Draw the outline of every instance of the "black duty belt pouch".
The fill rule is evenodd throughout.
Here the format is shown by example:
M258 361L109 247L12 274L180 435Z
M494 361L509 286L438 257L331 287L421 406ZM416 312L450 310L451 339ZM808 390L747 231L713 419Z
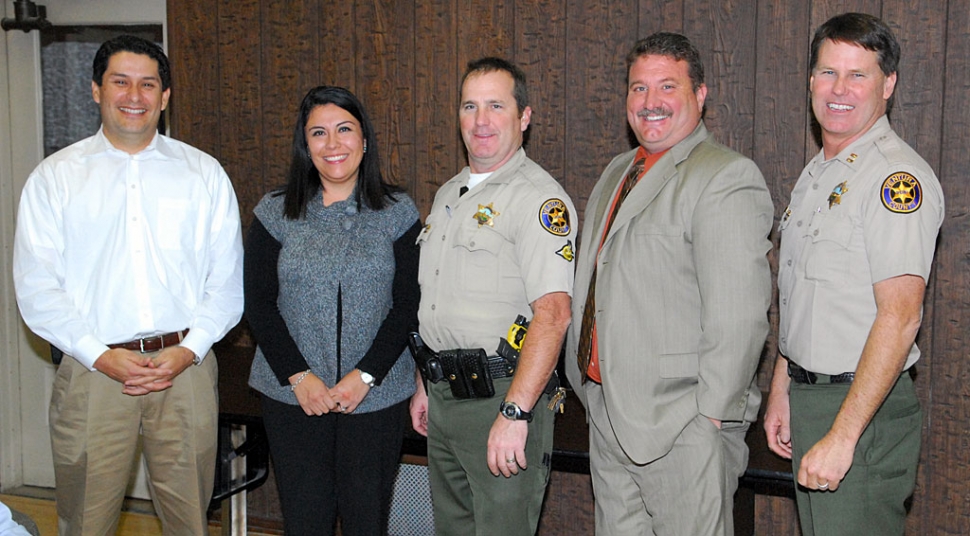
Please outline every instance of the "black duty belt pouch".
M434 383L441 381L444 377L438 355L423 344L420 335L416 332L410 332L408 335L408 347L424 380Z
M444 379L444 375L439 357L423 346L419 352L418 365L419 369L426 380L431 382L436 383Z
M458 349L439 352L438 356L445 378L449 383L453 395L456 399L491 398L495 393L491 375L488 366L488 358L484 349Z

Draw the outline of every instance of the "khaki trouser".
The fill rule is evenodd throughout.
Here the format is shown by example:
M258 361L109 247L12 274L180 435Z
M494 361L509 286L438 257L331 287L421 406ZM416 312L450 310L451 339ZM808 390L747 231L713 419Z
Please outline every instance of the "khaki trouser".
M733 536L733 498L748 461L748 450L744 438L750 424L725 422L719 430L708 418L698 414L679 435L668 453L654 461L644 464L635 463L624 452L615 435L605 405L603 386L588 381L585 386L590 424L590 464L595 503L595 523L597 536L651 535L664 536Z
M89 371L73 358L67 356L57 370L50 410L50 422L55 472L57 509L60 535L104 535L116 532L125 491L133 468L140 437L147 464L151 496L166 535L207 534L206 510L212 494L216 459L218 418L217 363L211 350L200 366L189 367L175 379L170 389L141 396L130 396L122 393L122 385L101 373Z

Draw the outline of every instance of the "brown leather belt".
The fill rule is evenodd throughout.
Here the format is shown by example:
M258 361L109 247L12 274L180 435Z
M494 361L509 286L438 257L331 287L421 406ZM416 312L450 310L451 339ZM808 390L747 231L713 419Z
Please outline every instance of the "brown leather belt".
M109 344L108 347L113 349L117 348L121 348L142 353L148 353L155 352L167 347L178 345L189 331L188 328L179 332L173 332L155 336L143 338L121 343Z

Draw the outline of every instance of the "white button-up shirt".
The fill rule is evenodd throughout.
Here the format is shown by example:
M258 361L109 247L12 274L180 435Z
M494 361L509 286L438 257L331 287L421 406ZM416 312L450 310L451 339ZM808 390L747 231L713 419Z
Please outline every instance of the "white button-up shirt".
M201 357L240 320L243 306L241 229L237 202L230 180L216 159L182 142L158 134L145 149L134 155L115 149L101 132L70 146L42 161L27 180L20 202L14 248L13 271L18 306L29 328L92 370L94 362L111 344L186 329L192 330L181 344Z

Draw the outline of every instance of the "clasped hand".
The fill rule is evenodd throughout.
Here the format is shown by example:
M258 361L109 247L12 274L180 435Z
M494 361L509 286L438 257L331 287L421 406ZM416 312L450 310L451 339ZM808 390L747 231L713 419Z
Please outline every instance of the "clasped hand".
M121 348L110 349L102 354L94 363L94 368L123 385L122 393L133 396L140 396L153 392L162 391L171 387L174 379L194 362L194 353L185 347L173 346L163 350L153 359L146 355Z
M346 375L331 389L318 377L314 373L309 373L295 386L294 391L298 402L307 416L314 415L318 416L332 412L345 413L352 413L368 393L371 388L360 379L359 372L355 369ZM304 373L299 373L290 378L291 383Z

